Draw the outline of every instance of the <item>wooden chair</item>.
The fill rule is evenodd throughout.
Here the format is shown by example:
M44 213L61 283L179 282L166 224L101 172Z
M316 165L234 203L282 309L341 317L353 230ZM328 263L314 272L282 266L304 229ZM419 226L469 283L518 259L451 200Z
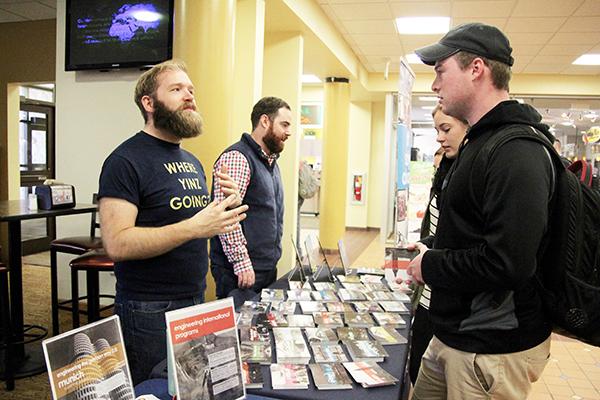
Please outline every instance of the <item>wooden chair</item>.
M4 264L0 263L0 316L2 336L2 340L0 343L0 347L4 349L4 379L6 383L6 389L10 391L14 389L15 385L13 360L13 346L12 323L10 315L8 281L8 269Z
M92 250L98 249L102 249L102 241L100 237L96 236L96 230L101 226L97 220L97 213L92 211L91 219L90 232L89 236L79 236L60 238L51 242L50 250L51 264L51 303L52 325L52 331L54 336L59 333L59 309L67 310L71 311L72 298L59 303L58 298L58 276L57 253L64 253L76 255L81 255ZM97 204L97 194L93 194L92 204Z
M114 299L114 295L108 295L100 294L99 287L99 272L110 272L114 271L114 263L102 248L88 252L74 259L70 262L71 274L71 308L73 320L73 328L80 327L80 314L87 314L89 323L100 319L100 312L105 310L113 306L113 304L102 307L100 307L100 298L110 298ZM79 297L78 276L79 271L84 271L86 275L87 296ZM87 312L80 311L79 302L82 299L87 299Z

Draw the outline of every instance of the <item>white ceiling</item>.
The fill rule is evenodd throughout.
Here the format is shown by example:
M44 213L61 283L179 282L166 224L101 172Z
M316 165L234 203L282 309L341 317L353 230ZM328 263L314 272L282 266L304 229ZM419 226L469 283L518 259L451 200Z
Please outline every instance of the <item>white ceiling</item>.
M453 26L467 22L483 22L497 26L508 35L514 50L515 63L513 73L571 74L600 75L600 66L575 66L570 63L582 53L600 53L600 0L440 0L436 1L418 0L314 0L319 4L353 50L363 65L371 72L384 72L386 60L390 60L390 71L397 71L400 57L413 51L417 48L436 42L443 35L397 35L394 19L401 16L451 16ZM560 134L575 135L575 128L562 126L561 122L572 121L579 131L598 122L582 116L593 110L600 115L600 99L588 99L583 102L567 98L557 99L525 98L525 102L532 104L544 115L544 122L554 126ZM56 0L0 0L0 23L56 18ZM291 29L290 23L294 17L282 3L271 0L265 0L267 4L267 19L270 29ZM321 61L322 67L330 73L340 67L326 63L318 40L305 32L306 39L310 44L306 56ZM428 121L431 110L420 108L432 104L428 102L421 103L415 95L413 102L413 121ZM431 72L431 67L411 64L414 72Z
M600 66L577 66L570 64L580 55L586 53L600 53L600 0L441 0L437 1L411 0L316 0L341 33L365 67L372 72L384 72L386 61L391 61L390 71L398 71L399 56L411 53L417 48L436 42L443 35L400 35L396 33L395 18L410 16L450 16L452 27L467 22L482 22L496 26L505 32L510 39L515 59L513 73L572 74L600 75ZM431 68L421 64L412 66L415 72L431 72Z
M315 0L344 37L366 69L372 72L384 72L386 63L389 59L391 72L397 71L400 57L413 51L417 48L436 42L443 35L398 35L394 23L396 16L451 16L452 27L467 22L482 22L494 25L503 30L510 38L515 59L513 73L570 74L600 75L600 66L577 66L570 64L580 55L586 53L600 53L600 0L440 0L436 1L418 0ZM56 18L56 0L0 0L0 23ZM431 72L431 68L421 64L412 66L415 72Z
M56 19L56 0L38 0L34 1L26 0L0 0L0 23L25 21L31 20Z

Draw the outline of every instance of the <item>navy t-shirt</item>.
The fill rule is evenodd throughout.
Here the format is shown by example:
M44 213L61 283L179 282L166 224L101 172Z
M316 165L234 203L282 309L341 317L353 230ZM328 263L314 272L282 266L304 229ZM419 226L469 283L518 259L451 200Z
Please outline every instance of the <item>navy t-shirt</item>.
M164 141L141 131L117 147L104 162L100 177L98 198L109 197L123 199L137 206L138 213L135 225L141 227L158 227L175 223L191 217L208 205L210 198L206 183L206 177L202 166L196 157L176 144ZM194 239L162 255L147 259L115 262L115 273L117 280L117 291L132 300L169 300L199 295L204 292L208 260L206 239Z

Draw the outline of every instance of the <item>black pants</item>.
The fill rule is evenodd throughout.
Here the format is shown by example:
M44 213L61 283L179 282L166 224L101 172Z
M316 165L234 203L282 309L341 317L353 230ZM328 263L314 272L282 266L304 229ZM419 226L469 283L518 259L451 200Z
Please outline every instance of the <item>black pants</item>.
M234 301L239 299L240 297L243 303L243 299L249 299L261 293L262 289L271 285L277 279L277 271L276 267L270 270L255 270L255 283L250 289L238 289L238 277L234 274L232 269L217 265L211 265L211 272L215 281L216 291L217 298L222 299L233 295ZM236 308L238 307L237 300L236 302ZM232 293L235 289L236 292Z
M410 379L414 387L418 374L422 357L429 343L433 336L433 329L429 315L429 311L419 304L416 310L412 326L412 336L410 352L409 369Z

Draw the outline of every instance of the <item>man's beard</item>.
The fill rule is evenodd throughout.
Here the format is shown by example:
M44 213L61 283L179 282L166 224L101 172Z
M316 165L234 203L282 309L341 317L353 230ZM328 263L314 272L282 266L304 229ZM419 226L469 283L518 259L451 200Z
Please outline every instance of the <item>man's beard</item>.
M171 134L179 138L192 138L200 135L203 130L203 120L201 115L197 112L193 110L183 110L187 103L175 110L168 109L165 104L153 96L154 107L153 120L154 126Z
M267 130L267 131L263 139L263 141L269 150L271 154L278 154L282 152L284 148L284 142L274 134L272 125Z

